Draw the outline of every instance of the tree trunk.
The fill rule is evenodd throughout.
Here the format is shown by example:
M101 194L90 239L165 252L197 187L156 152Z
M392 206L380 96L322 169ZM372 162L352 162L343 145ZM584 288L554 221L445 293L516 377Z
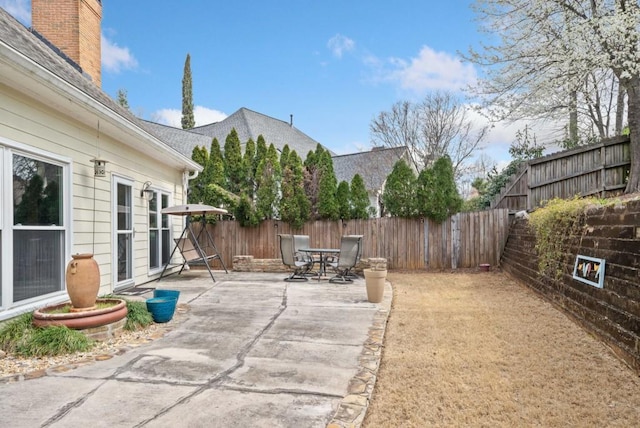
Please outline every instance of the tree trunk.
M577 91L572 91L570 95L569 114L569 138L571 146L569 147L574 147L578 145L578 123L577 100Z
M637 75L625 80L625 86L627 91L628 101L628 116L630 135L630 153L631 163L629 175L625 193L632 193L640 191L640 76Z
M622 84L618 84L617 102L616 106L615 127L615 136L619 136L622 135L622 131L624 126L625 96L626 92Z

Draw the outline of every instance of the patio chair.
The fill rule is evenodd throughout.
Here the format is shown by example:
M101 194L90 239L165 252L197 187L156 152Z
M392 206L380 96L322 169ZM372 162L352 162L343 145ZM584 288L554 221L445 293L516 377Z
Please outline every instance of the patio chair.
M293 270L293 271L289 277L285 278L285 281L308 281L306 274L310 271L313 265L313 260L296 260L294 241L294 236L290 234L279 234L281 255L283 264Z
M315 258L310 254L301 250L301 249L310 248L310 239L308 235L293 235L294 245L294 257L296 261L311 262L312 264L320 262ZM306 274L306 276L313 276L316 274L310 269Z
M359 263L362 256L363 250L363 245L362 238L363 240L363 235L346 235L344 236L350 237L354 237L359 239L359 249L355 265ZM357 274L352 270L348 275L349 278L358 278Z
M350 277L352 269L354 268L357 262L360 249L361 236L344 236L341 238L340 253L336 261L327 261L327 266L330 266L337 274L328 281L332 282L349 283L353 282L352 278Z

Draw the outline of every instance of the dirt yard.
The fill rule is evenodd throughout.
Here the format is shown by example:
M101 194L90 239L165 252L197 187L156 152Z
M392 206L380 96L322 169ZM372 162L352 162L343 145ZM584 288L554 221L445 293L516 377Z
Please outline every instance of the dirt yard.
M473 273L461 274L439 273L391 273L388 278L394 286L394 300L384 341L385 347L373 398L363 425L368 428L379 427L470 426L504 427L527 426L560 427L572 426L627 427L640 426L640 378L604 345L536 294L499 273Z

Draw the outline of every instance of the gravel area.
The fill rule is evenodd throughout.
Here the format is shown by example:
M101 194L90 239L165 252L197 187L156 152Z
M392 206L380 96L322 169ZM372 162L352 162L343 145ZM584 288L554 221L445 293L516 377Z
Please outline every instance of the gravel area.
M81 365L108 359L126 352L131 349L145 344L162 337L184 318L185 314L188 310L188 306L180 303L171 322L160 324L153 323L146 328L132 332L124 330L119 337L97 343L90 351L50 357L39 357L27 358L0 352L0 383L17 381L45 375L48 369L59 367L61 369L69 370Z

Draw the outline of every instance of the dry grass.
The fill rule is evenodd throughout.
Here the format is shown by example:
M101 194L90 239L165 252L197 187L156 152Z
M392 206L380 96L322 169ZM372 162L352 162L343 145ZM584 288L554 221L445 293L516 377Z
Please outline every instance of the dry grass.
M445 273L395 274L388 275L394 287L394 302L386 332L384 352L372 402L363 427L488 426L492 427L539 426L614 426L625 427L640 426L640 378L613 355L609 349L536 294L499 273L449 274Z

